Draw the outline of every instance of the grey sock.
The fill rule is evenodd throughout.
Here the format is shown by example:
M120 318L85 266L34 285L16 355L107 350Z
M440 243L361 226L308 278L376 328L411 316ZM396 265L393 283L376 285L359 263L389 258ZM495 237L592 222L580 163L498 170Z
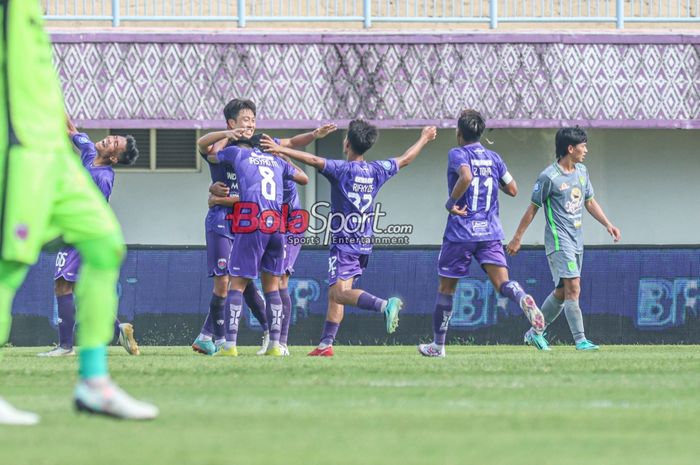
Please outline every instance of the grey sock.
M555 321L562 311L564 307L564 301L560 300L556 298L553 291L546 299L542 305L541 310L543 314L545 319L546 325L550 325L551 323Z
M576 343L585 340L584 328L582 314L578 300L565 300L564 305L564 311L573 337Z

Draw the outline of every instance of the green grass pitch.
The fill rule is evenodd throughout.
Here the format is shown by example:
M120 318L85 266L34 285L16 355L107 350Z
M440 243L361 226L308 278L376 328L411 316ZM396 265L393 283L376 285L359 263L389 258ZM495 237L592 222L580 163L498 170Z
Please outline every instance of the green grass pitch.
M77 415L70 402L76 367L75 359L37 359L38 348L5 348L0 363L0 394L16 405L42 414L42 423L37 427L0 427L0 465L234 465L331 465L554 464L675 465L700 463L700 352L699 346L604 346L599 353L576 353L571 346L558 346L550 353L540 353L528 347L496 346L450 346L447 359L424 359L411 347L338 347L334 359L306 358L307 347L293 347L290 358L255 357L253 347L243 348L238 359L197 355L185 347L143 347L142 357L130 357L117 348L110 348L112 376L132 394L155 402L161 409L161 417L150 423L134 423Z

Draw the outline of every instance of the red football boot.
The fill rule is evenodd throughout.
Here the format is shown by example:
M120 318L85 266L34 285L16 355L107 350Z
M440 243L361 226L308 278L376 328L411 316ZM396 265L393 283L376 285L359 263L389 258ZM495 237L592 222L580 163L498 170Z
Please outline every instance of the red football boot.
M312 356L331 357L334 355L333 346L329 345L324 348L317 347L312 351L308 354L308 356Z

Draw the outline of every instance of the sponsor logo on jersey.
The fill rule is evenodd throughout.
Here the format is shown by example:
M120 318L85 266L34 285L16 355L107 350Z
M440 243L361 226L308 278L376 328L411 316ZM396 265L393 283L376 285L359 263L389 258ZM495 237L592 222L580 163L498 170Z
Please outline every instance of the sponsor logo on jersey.
M390 170L392 167L392 166L391 162L387 161L381 161L380 163L386 170Z
M570 185L565 182L563 182L560 187L559 190L562 191L566 190L570 188Z

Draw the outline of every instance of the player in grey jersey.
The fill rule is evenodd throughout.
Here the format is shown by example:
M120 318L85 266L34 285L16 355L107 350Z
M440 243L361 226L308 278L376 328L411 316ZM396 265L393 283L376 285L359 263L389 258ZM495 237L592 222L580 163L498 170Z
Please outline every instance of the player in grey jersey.
M598 346L594 344L585 337L581 310L579 304L580 280L583 252L582 214L584 206L595 219L603 225L617 243L621 238L620 230L611 223L594 197L594 192L587 169L582 163L587 153L587 134L581 127L563 127L556 133L555 142L557 160L540 174L534 187L531 202L523 216L514 237L507 246L507 252L511 255L516 255L520 249L523 235L535 216L539 208L545 207L546 224L545 231L545 249L555 288L541 307L547 326L556 319L563 309L578 350L597 350ZM540 338L544 343L536 343L531 330L525 334L525 342L534 344L538 349L549 350L545 339Z

